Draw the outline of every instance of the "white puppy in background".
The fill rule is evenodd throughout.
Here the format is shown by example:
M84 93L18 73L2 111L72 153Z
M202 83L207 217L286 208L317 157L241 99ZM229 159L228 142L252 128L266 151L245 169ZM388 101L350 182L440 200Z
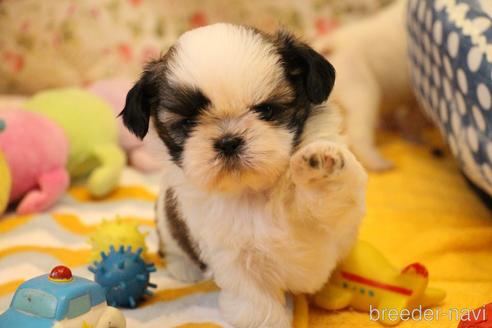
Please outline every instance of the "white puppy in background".
M415 99L411 89L407 60L407 38L405 28L405 18L406 0L398 0L376 14L367 18L347 25L315 41L312 46L321 53L326 55L337 69L337 80L332 97L341 107L346 117L346 132L348 136L350 145L355 154L368 169L375 170L384 170L393 167L392 162L384 158L375 147L375 131L380 113L392 112L406 105L411 112L416 105Z
M216 24L186 32L163 57L149 64L142 77L129 92L122 116L127 127L142 139L153 126L151 135L160 143L162 151L168 155L170 167L157 204L157 225L169 272L178 279L192 281L202 279L204 271L210 272L221 289L219 305L224 317L236 327L290 328L291 320L285 302L285 292L304 293L314 292L321 288L338 262L349 250L356 238L358 227L365 210L366 172L340 139L338 113L325 102L334 83L335 75L333 67L319 54L287 33L268 35L251 28L226 24Z

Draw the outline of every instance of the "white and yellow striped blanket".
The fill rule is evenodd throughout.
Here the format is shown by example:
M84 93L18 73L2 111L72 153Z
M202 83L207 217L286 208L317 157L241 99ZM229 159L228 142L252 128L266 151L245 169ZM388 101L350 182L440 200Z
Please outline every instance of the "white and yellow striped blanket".
M50 212L24 216L8 215L0 219L0 313L7 309L14 291L23 281L50 271L52 267L61 264L69 266L75 275L93 279L93 275L87 269L91 256L91 247L88 241L88 237L104 219L113 219L117 217L123 221L137 223L141 232L147 233L147 260L155 263L158 269L151 277L151 282L158 284L154 295L134 310L124 310L128 327L228 327L219 314L217 303L218 287L212 282L208 281L192 285L186 285L169 277L165 269L165 261L157 256L157 239L154 220L154 202L157 194L159 177L155 175L143 175L131 169L126 169L121 180L120 186L108 197L100 201L92 200L84 187L73 187Z

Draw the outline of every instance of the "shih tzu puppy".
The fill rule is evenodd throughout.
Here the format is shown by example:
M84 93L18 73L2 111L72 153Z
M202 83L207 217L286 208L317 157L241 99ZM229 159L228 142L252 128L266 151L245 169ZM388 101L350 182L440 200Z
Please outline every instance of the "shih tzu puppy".
M236 327L290 327L290 317L285 304L284 292L311 293L322 287L340 258L347 253L355 239L359 223L365 211L366 173L341 139L337 111L325 102L334 84L335 72L331 64L309 47L283 31L271 36L248 27L225 24L215 24L190 31L181 36L176 43L163 57L148 64L141 78L130 91L122 115L126 126L142 139L150 130L168 155L170 165L157 205L158 228L169 272L178 279L192 282L201 279L204 272L210 272L221 289L219 305L226 320Z

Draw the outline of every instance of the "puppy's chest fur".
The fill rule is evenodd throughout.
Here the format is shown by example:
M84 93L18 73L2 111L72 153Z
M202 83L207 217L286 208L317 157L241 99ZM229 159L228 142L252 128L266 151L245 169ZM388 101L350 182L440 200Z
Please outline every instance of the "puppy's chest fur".
M191 239L195 242L200 258L214 271L233 265L240 268L250 275L260 284L296 292L312 292L319 288L327 278L333 267L333 261L337 259L340 253L337 236L333 231L338 231L340 227L321 226L319 221L311 220L306 212L301 219L295 209L289 207L288 191L281 187L271 192L237 196L215 196L195 190L192 186L181 185L174 188L184 221L188 227ZM325 261L326 257L333 260Z

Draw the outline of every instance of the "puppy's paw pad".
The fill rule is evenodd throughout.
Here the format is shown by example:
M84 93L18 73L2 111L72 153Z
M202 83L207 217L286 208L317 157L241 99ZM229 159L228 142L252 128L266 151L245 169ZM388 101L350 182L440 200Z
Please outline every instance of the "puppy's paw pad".
M319 142L307 146L299 150L293 157L291 161L291 166L294 174L299 177L303 177L307 180L328 178L341 172L345 166L346 162L342 149L336 144L328 142Z
M345 164L344 159L340 152L328 150L324 150L319 153L314 153L307 156L303 156L303 160L307 163L310 168L314 170L321 170L326 172L324 173L333 173L333 172L343 168Z

